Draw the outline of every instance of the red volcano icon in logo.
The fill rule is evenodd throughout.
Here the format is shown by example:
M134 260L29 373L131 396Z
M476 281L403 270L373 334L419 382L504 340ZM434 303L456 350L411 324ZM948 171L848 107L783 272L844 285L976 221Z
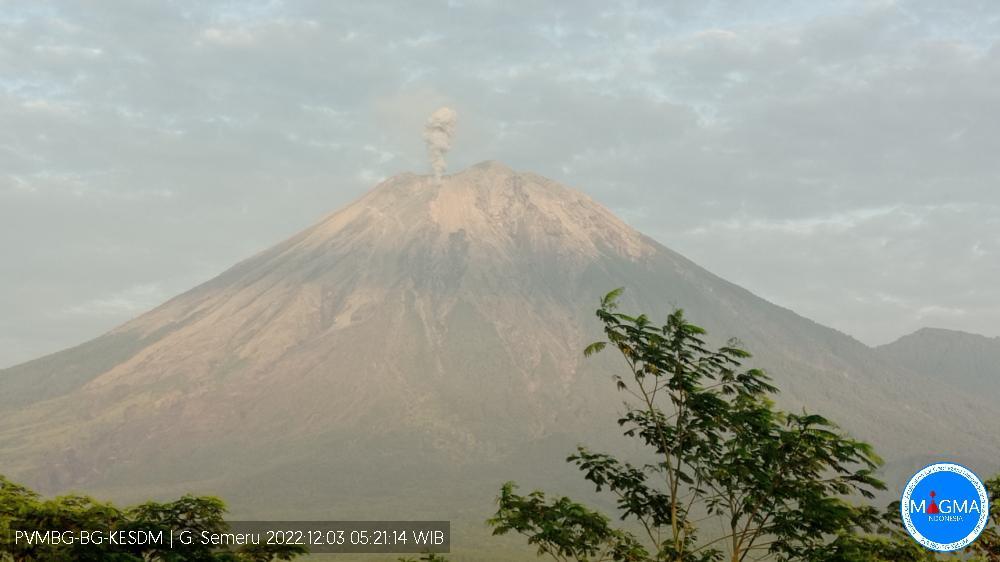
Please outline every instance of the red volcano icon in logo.
M936 514L940 513L939 509L934 499L936 495L935 491L931 491L930 494L931 500L930 504L927 509L926 514Z

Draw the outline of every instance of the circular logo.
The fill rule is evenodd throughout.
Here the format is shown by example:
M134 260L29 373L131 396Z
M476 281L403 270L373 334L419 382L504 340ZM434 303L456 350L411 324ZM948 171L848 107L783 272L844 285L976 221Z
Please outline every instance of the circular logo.
M987 491L981 480L971 471L961 465L950 463L935 463L924 468L911 477L903 490L900 507L903 524L911 536L919 543L929 549L944 552L962 549L976 540L987 524L989 516L989 499Z

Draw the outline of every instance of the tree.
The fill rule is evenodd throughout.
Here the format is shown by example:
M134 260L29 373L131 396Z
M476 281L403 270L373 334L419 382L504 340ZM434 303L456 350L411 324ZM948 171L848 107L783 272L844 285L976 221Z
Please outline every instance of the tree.
M166 533L188 531L194 534L203 531L218 533L229 529L224 520L225 504L218 498L187 495L175 501L163 503L149 502L126 509L120 509L111 504L97 501L87 496L67 495L43 501L37 493L0 475L0 562L152 562L269 562L277 560L290 560L306 552L305 548L295 545L250 545L233 552L215 549L194 540L190 546L175 541L173 549L158 545L126 545L109 542L82 544L16 543L12 530L37 531L72 531L107 532L139 530Z
M990 495L990 523L977 540L968 547L967 551L976 559L988 562L1000 562L1000 474L984 483Z
M529 544L537 546L539 555L546 554L559 561L578 560L615 560L638 561L648 559L647 551L632 534L612 528L607 517L565 497L547 501L544 493L536 491L526 496L517 495L514 491L516 487L511 481L502 487L498 501L499 509L495 517L488 521L494 526L494 534L505 534L512 531L527 535Z
M631 316L616 311L621 288L604 296L597 312L607 339L586 347L587 357L611 345L620 352L628 372L613 377L616 387L631 398L619 423L626 437L637 439L652 451L654 461L636 465L584 447L568 458L598 490L614 493L621 519L636 522L644 535L641 542L632 534L611 528L607 518L563 497L548 501L540 491L521 497L510 483L501 490L496 514L490 521L496 535L516 531L557 560L747 561L766 555L779 560L868 560L855 540L858 531L875 532L882 519L875 509L850 503L848 496L870 497L885 486L873 475L881 461L868 444L850 438L824 417L804 411L796 414L776 410L770 398L777 390L763 371L741 367L750 354L735 341L713 350L707 346L705 330L688 322L680 309L672 313L662 325L654 325L645 315ZM709 521L723 525L725 532L710 536L700 532Z
M238 562L258 562L289 561L309 552L304 546L292 544L256 544L243 547L239 550Z
M220 533L228 529L224 520L225 506L221 499L213 497L200 497L186 495L179 499L169 503L147 502L129 509L131 528L169 533L172 529L175 533L187 533L193 537L199 536L201 532ZM148 559L170 561L176 560L195 561L216 561L214 549L195 540L186 545L181 541L176 541L172 548L168 545L154 546L142 554Z

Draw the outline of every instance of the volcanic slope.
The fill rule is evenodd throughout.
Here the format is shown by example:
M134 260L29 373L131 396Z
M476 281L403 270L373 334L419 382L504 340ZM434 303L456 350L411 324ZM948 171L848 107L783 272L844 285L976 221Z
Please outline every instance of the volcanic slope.
M48 492L78 489L126 501L193 491L223 495L239 515L278 518L419 518L475 521L471 534L490 512L492 496L505 479L572 490L579 475L562 461L577 443L610 444L622 399L609 378L623 367L612 351L584 360L581 349L601 335L593 312L602 294L626 286L621 308L663 318L674 307L683 307L692 321L707 328L718 344L735 335L755 354L751 364L768 369L781 389L780 406L818 411L878 447L892 479L935 459L958 459L987 474L1000 458L1000 412L988 399L905 366L847 336L774 305L714 275L630 227L585 195L536 174L517 172L497 162L485 162L440 179L406 173L386 180L360 199L304 231L91 342L0 372L0 471Z

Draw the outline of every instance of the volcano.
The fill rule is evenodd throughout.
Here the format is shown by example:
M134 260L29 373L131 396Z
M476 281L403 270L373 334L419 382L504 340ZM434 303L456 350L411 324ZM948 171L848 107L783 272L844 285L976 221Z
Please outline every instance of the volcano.
M768 370L781 390L779 405L821 412L876 448L888 460L886 480L938 459L961 459L973 468L991 474L1000 455L997 408L987 398L891 360L850 337L766 301L718 277L635 230L583 194L535 174L515 171L499 162L485 162L441 179L405 173L387 180L350 205L304 231L91 342L0 372L0 472L47 492L75 489L125 501L192 492L223 495L238 515L277 519L449 519L473 521L469 533L480 532L499 484L508 479L568 489L579 476L562 461L577 443L612 443L622 399L609 378L623 368L611 352L585 360L581 350L602 335L593 313L602 294L624 286L623 309L663 317L677 306L719 342L737 336L754 355L751 364Z

